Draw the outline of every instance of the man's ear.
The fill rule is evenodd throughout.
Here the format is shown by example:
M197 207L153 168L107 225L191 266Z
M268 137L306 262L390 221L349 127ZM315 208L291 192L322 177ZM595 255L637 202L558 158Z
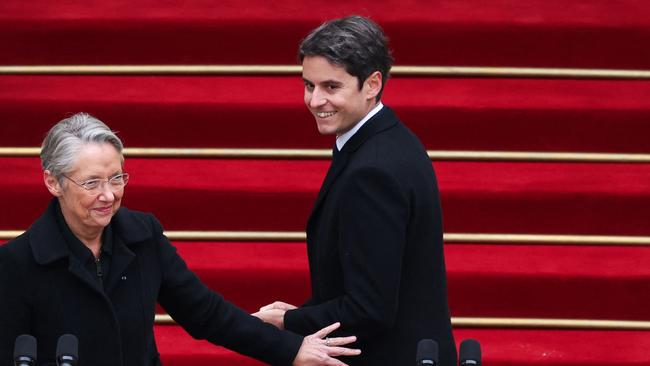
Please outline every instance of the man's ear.
M380 92L382 87L382 75L380 71L375 71L367 78L365 82L366 92L366 98L370 100L371 99L375 99Z
M54 175L53 176L49 170L44 170L43 175L44 183L48 190L52 195L56 197L60 197L63 193L62 188L59 182Z

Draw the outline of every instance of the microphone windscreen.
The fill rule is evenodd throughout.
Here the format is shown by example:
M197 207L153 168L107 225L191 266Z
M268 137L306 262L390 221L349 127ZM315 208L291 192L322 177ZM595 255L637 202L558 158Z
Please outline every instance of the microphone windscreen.
M424 339L418 342L416 357L416 365L437 365L439 361L439 351L438 344L436 341L429 339Z
M481 365L481 350L480 343L476 340L472 339L468 339L461 342L459 352L459 360L461 365Z
M71 334L64 334L58 339L56 351L56 355L57 359L62 356L71 356L76 359L78 358L78 341L77 337Z
M30 335L24 334L18 336L15 341L14 350L14 359L21 357L28 357L32 359L32 360L36 360L37 354L37 342L36 338Z

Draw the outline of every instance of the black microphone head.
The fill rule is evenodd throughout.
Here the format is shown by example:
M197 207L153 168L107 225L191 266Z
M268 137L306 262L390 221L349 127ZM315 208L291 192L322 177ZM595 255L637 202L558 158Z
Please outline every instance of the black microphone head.
M14 360L19 361L25 363L34 363L37 358L37 342L36 338L30 335L24 334L18 336L15 341L14 350Z
M476 340L472 339L468 339L461 342L459 352L459 360L461 366L481 366L481 350L480 343Z
M78 341L77 337L71 334L64 334L58 339L56 351L56 355L57 365L75 365L78 358Z
M418 342L416 357L416 365L418 366L422 365L433 366L437 366L439 362L439 349L438 344L436 341L429 339L424 339Z

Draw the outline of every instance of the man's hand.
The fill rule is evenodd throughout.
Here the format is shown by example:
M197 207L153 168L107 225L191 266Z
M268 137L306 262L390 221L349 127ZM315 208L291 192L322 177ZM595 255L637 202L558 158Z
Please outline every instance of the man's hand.
M267 323L269 323L275 326L280 329L284 329L284 315L287 310L277 309L271 309L267 310L261 311L251 314L256 317Z
M347 366L346 364L332 357L341 356L356 356L362 352L358 349L352 349L341 346L356 342L356 336L329 338L326 336L339 327L341 323L335 323L324 328L315 333L304 338L303 342L293 362L293 366L314 366L318 365L333 366Z

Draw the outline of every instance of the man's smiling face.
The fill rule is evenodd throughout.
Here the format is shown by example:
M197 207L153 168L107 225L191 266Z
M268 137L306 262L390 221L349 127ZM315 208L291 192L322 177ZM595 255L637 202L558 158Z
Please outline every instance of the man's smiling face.
M305 84L304 99L306 105L315 118L319 133L326 135L334 134L338 136L346 132L356 125L376 104L375 98L379 89L375 86L377 77L381 88L381 75L378 71L370 75L360 90L358 78L350 74L341 66L332 63L322 56L306 56L302 63L303 69L302 76Z

